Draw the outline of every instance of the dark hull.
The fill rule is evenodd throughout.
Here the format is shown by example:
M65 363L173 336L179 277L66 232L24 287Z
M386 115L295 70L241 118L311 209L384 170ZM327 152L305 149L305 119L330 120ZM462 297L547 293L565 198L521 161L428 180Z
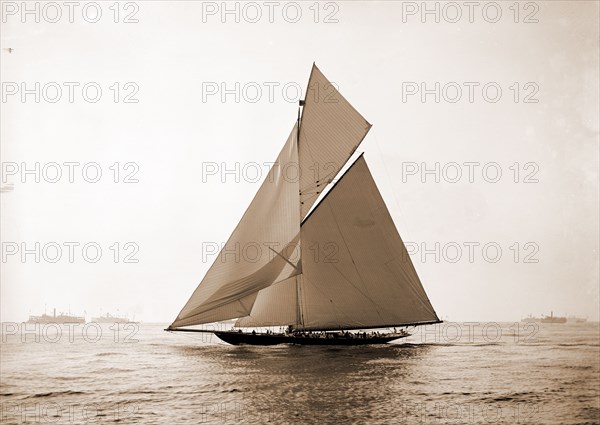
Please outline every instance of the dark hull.
M361 345L384 344L397 339L405 337L401 335L387 336L376 336L364 338L355 337L351 338L340 336L330 338L326 338L314 336L303 336L272 334L253 334L233 332L214 332L216 336L225 342L234 345L246 344L251 345L260 345L264 346L284 344L311 345Z

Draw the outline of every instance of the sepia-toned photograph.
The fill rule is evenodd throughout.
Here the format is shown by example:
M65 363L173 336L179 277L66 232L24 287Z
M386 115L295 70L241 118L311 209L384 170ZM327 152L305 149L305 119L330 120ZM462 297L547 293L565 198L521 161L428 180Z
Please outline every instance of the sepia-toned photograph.
M0 243L0 424L482 424L600 425L600 0L403 1L395 0L200 1L194 0L0 1Z

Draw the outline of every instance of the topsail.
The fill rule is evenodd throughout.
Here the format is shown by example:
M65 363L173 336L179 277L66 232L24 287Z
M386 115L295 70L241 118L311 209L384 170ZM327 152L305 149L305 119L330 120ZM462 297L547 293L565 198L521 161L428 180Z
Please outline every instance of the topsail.
M176 328L238 318L236 327L288 326L308 330L360 329L434 323L439 320L425 292L363 156L354 162L315 206L315 201L349 159L366 135L371 126L348 102L313 64L302 113L271 170L245 213L219 255L170 328Z
M309 81L303 108L299 139L300 189L301 215L304 218L327 184L331 182L346 163L365 137L371 126L338 91L334 84L330 83L314 64Z

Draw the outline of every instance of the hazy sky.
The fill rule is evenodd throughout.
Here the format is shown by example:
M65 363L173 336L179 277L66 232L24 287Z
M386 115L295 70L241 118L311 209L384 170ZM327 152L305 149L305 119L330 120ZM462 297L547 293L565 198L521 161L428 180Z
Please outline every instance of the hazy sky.
M439 8L439 24L434 13L422 15L421 2L314 2L239 3L239 24L234 13L222 15L222 2L121 2L118 17L110 2L100 4L101 16L86 2L76 4L70 20L68 7L29 2L40 14L23 14L21 2L2 2L1 43L2 239L1 320L22 320L51 308L86 315L120 311L146 321L172 321L215 258L203 254L203 246L225 242L260 185L248 164L274 161L297 117L296 87L305 88L313 61L374 127L361 147L403 238L413 252L413 263L440 318L452 320L517 320L528 314L574 314L598 320L599 294L598 213L599 64L598 1L581 1L513 2L480 2L472 11L459 3L428 2L430 9ZM230 170L239 162L238 183L235 173L221 176L222 162ZM438 164L440 181L422 171ZM21 258L22 248L34 251L39 242L39 264L33 252ZM40 182L22 169L33 170L38 162ZM218 175L202 172L216 162ZM91 263L97 246L103 251L97 262ZM95 184L87 181L95 179L97 165L103 173ZM72 184L67 163L75 163ZM63 256L52 264L59 246ZM55 184L57 167L63 174ZM223 100L221 88L230 90ZM498 247L502 256L494 263Z

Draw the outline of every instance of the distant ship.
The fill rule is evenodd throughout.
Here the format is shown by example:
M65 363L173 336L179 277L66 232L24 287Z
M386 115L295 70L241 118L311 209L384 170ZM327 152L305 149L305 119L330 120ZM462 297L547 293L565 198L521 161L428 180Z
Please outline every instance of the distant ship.
M566 323L568 318L564 317L553 316L553 312L552 311L550 316L545 316L542 320L541 318L541 323Z
M305 99L300 101L297 120L278 158L222 251L167 331L210 332L229 344L274 345L278 344L333 345L383 344L410 335L402 327L441 323L430 302L363 155L350 164L349 160L368 132L371 126L325 77L317 67L313 65ZM269 247L258 257L231 260L231 248L240 246ZM204 325L237 318L234 330L193 329L189 326ZM264 327L285 327L288 331L258 333ZM325 174L314 173L315 167L325 169ZM321 197L324 189L331 183L329 190ZM388 328L390 332L380 333L381 328ZM347 169L335 178L346 164Z
M110 324L119 323L131 323L131 321L126 317L113 316L109 313L105 313L107 314L105 316L95 317L92 318L92 322L99 323L112 323Z
M583 323L587 322L587 318L583 318L574 316L571 316L567 318L567 321L570 323Z
M85 318L80 316L72 316L69 314L60 313L58 316L56 313L56 309L53 310L53 315L44 314L40 316L34 316L30 315L28 320L24 323L43 324L72 324L70 323L85 324Z
M521 319L521 322L532 323L538 323L542 321L542 319L538 317L534 317L530 315L528 317Z

